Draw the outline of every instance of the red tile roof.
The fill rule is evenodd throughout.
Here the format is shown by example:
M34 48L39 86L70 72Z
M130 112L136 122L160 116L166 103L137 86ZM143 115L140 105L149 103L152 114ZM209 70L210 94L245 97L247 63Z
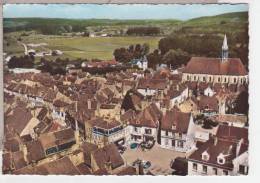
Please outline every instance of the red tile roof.
M214 139L211 139L201 145L198 149L191 154L188 159L191 161L195 162L199 162L205 164L220 168L227 169L231 170L233 167L232 161L235 157L236 159L236 150L237 144L234 142L229 141L220 139L216 139L218 140L214 142ZM220 153L224 154L226 157L225 156L226 161L223 165L218 163L217 161L217 157L221 154ZM209 160L206 160L208 161L202 159L202 154L205 150L209 155Z
M221 138L225 139L239 141L237 140L243 139L244 141L244 143L248 144L249 140L248 139L248 129L246 128L242 128L233 126L223 125L219 125L216 136L219 138Z
M170 131L178 133L187 133L188 128L190 119L190 113L185 113L178 111L175 109L174 109L170 111L167 111L165 115L163 116L161 125L161 129L164 130ZM174 125L174 129L173 127Z
M220 58L215 58L197 57L192 57L191 59L185 68L183 72L183 73L200 74L220 75L229 75L242 76L247 75L247 72L244 66L239 58L230 58L227 60L222 62Z

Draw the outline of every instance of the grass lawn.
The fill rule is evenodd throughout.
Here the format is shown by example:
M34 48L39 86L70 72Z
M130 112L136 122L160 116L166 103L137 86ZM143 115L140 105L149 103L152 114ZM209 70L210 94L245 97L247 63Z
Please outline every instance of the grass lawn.
M47 48L54 50L56 49L60 50L64 53L62 57L65 58L84 58L91 59L95 58L100 59L113 59L113 53L116 48L123 47L127 47L132 44L138 44L148 43L150 47L150 51L152 51L158 47L158 43L161 37L96 37L92 38L88 37L50 37L46 36L45 38L43 37L37 39L33 39L30 36L28 40L24 39L24 42L29 43L35 43L44 42L48 44Z

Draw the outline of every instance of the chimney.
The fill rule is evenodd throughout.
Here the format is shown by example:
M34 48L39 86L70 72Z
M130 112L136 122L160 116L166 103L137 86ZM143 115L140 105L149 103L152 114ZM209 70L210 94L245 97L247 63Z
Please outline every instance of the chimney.
M28 163L28 158L27 157L28 153L26 145L23 144L22 147L22 151L24 156L24 160Z
M88 109L91 109L91 101L92 100L88 99L87 104Z
M179 91L179 84L176 85L176 90Z
M97 107L96 112L99 117L100 114L100 105L101 105L99 101L97 104Z
M75 136L76 144L80 144L80 135L79 131L78 122L79 121L75 120L75 130L74 134Z
M75 108L77 114L78 111L78 101L76 101Z
M218 141L218 138L216 136L214 139L214 146L216 146Z

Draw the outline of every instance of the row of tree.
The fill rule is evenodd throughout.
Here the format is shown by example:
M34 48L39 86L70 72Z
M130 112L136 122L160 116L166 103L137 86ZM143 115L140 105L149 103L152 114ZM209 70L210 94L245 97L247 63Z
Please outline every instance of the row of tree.
M157 35L161 33L161 31L159 27L131 27L130 29L129 27L126 33L128 35L133 35L146 36Z

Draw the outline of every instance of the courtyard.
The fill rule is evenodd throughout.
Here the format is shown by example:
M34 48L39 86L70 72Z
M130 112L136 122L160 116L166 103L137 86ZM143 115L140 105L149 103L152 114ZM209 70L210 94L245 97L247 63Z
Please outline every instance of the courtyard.
M156 143L153 147L152 149L144 151L143 152L141 148L131 149L129 146L127 149L122 155L127 165L132 165L132 164L135 160L139 159L152 162L151 163L151 168L150 166L149 170L152 174L159 175L167 175L171 174L173 170L170 168L170 164L172 160L173 160L177 157L185 157L185 153L178 152L171 150L165 149L160 147L160 145Z

